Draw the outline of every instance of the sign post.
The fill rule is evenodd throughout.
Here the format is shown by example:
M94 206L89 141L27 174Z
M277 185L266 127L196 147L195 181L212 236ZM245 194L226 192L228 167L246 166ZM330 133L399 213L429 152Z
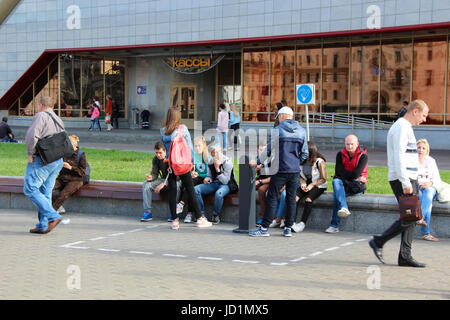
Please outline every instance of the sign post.
M315 85L313 84L300 84L296 85L296 90L297 104L305 105L306 126L307 136L307 137L308 142L310 138L309 131L309 119L308 104L315 104Z

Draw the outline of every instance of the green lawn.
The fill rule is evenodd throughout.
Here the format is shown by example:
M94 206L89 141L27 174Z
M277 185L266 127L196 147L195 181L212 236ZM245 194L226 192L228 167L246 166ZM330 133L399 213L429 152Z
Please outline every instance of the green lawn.
M151 172L151 164L154 154L131 151L105 150L86 148L82 148L85 152L91 168L91 180L98 180L128 181L139 182L143 182L145 178L145 174ZM24 144L12 144L0 143L0 176L23 176L27 162L26 149ZM387 179L388 169L381 167L370 167L369 169L367 193L388 194L392 193ZM334 174L334 165L327 165L327 178L329 186L328 191L332 191L332 178ZM450 171L440 171L441 177L444 181L450 181ZM236 180L239 182L239 168L236 158L234 164Z

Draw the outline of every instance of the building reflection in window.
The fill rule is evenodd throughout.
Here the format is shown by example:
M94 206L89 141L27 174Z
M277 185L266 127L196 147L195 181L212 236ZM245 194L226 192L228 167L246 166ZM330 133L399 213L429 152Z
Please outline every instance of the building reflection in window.
M270 116L270 121L274 121L277 113L276 103L281 101L282 99L286 100L287 104L292 107L295 106L295 52L294 48L279 48L277 49L272 49L271 54L271 80L270 84L271 91L270 100L271 98Z
M323 66L322 76L323 78L323 85L322 90L329 93L323 97L322 106L322 112L344 113L348 113L348 86L349 58L350 52L348 46L343 46L341 47L324 47L322 60Z
M315 86L315 105L308 105L309 112L320 112L320 103L321 81L321 72L322 48L297 48L296 57L297 66L296 71L296 84L304 84L313 83ZM301 120L301 116L305 111L304 105L296 105L296 97L295 100L295 115L297 120Z

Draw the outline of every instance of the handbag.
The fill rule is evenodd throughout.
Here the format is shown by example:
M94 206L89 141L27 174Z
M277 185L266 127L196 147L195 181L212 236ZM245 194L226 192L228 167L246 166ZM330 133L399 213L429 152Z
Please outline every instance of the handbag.
M64 130L58 133L47 136L43 138L39 139L36 145L36 152L45 164L51 163L61 158L66 157L70 157L74 152L72 144L66 132L62 126L55 120L52 114L47 112L50 115L56 126L60 126L59 127Z
M356 194L363 192L366 190L366 184L360 181L343 179L343 182L345 190L347 193Z
M405 195L403 196L399 196L398 202L400 211L400 221L415 221L422 220L422 214L420 202L418 195Z
M234 170L232 170L230 179L228 183L228 185L230 189L230 194L235 194L239 192L239 188L235 178L234 175Z

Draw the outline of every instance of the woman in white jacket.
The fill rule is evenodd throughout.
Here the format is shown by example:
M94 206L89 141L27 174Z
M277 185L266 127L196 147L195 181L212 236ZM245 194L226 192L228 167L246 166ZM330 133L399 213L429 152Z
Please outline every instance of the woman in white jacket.
M438 238L431 235L429 225L430 227L430 222L433 200L436 194L436 190L433 184L440 182L440 175L435 159L429 156L430 148L429 144L426 139L421 139L417 141L417 148L419 159L418 177L419 191L419 196L423 218L427 224L421 227L421 232L424 240L431 241L438 241Z

